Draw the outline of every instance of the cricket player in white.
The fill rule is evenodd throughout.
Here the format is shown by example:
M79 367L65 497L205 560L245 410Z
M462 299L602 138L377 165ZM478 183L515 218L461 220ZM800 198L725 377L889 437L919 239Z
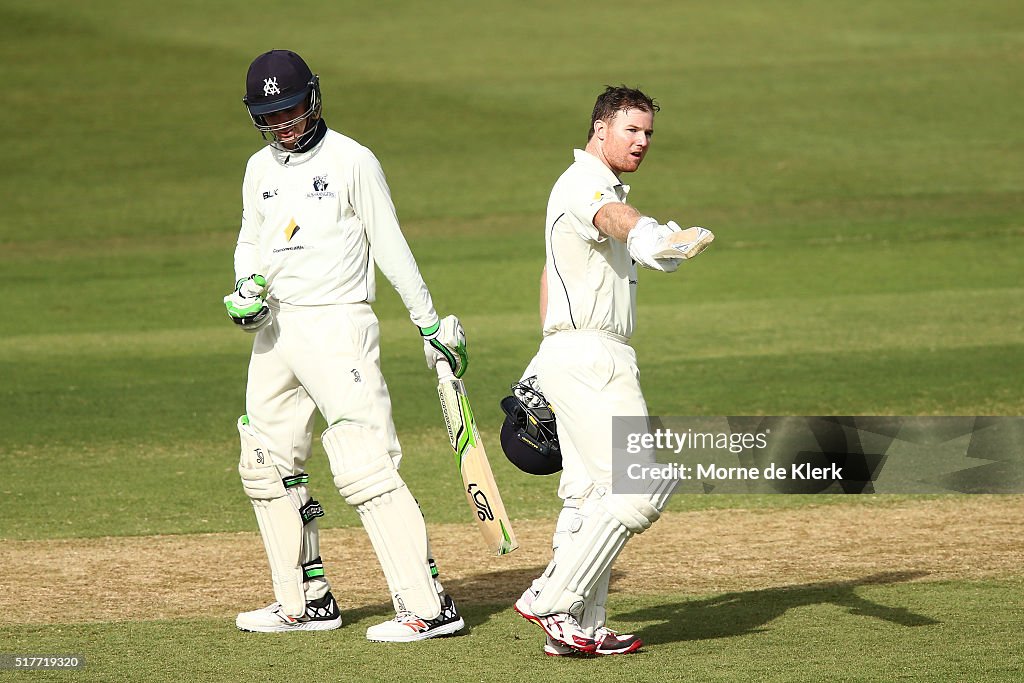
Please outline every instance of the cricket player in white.
M315 410L320 410L329 425L322 437L336 485L345 501L355 507L373 545L391 592L397 617L367 630L369 640L402 642L455 633L465 624L438 580L422 515L398 471L402 453L393 423L388 390L380 370L378 322L370 305L375 299L375 263L397 290L422 336L428 367L447 361L458 377L466 368L465 336L456 317L440 320L400 227L381 166L368 148L329 128L321 117L319 80L296 53L276 49L257 57L248 70L245 102L254 123L270 144L249 158L243 183L243 214L234 259L236 290L224 299L229 317L244 330L255 334L246 390L246 414L237 421L241 442L239 471L245 492L251 500L269 561L276 602L267 607L239 614L235 624L244 631L268 632L335 629L342 621L321 563L316 520L324 511L310 495L304 465L310 454Z
M546 222L546 263L542 284L543 341L533 364L539 385L555 413L563 466L558 495L565 500L553 538L553 558L546 570L517 601L514 609L546 631L545 653L554 656L577 654L615 655L636 652L643 643L633 634L618 634L605 626L605 606L612 563L632 535L643 532L657 520L672 488L653 486L648 494L613 493L612 452L612 417L648 415L641 389L635 352L629 343L636 321L637 266L668 273L706 248L714 238L710 231L697 227L682 230L673 222L662 225L625 202L630 188L619 177L637 170L649 149L657 104L639 90L609 86L596 101L586 150L575 150L575 161L555 183L549 199Z

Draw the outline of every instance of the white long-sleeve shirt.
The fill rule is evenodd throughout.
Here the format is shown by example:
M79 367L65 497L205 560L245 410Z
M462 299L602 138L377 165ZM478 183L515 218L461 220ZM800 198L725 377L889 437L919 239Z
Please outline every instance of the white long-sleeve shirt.
M600 330L628 339L632 336L636 318L637 270L625 244L600 233L593 223L593 218L600 208L608 203L625 202L629 189L597 158L583 150L574 150L574 162L556 182L549 197L546 220L546 250L547 306L543 330L545 337L563 330Z
M301 306L375 301L375 262L399 294L417 327L430 327L438 319L432 300L401 229L381 165L368 148L329 128L321 141L308 151L300 154L283 152L267 146L251 156L247 165L242 188L243 212L234 258L235 281L259 272L268 279L268 299L284 304Z

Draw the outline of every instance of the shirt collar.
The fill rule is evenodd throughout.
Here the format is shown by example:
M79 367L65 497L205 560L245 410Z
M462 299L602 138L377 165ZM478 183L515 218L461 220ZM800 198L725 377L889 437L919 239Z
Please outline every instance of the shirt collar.
M612 186L621 186L625 192L629 192L629 185L625 184L598 158L585 150L577 149L573 150L575 161L584 165L601 174L609 181Z

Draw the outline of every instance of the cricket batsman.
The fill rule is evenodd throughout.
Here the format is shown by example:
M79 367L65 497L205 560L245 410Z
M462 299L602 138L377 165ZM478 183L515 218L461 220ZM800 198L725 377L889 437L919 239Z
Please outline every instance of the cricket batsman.
M557 440L562 464L558 493L564 501L553 538L553 559L515 604L515 610L545 631L544 653L552 656L629 654L643 646L637 635L616 633L605 625L610 568L629 538L648 529L659 517L675 482L655 483L646 494L616 493L613 489L612 454L612 417L649 415L640 386L636 355L629 343L636 321L637 265L663 273L673 273L683 261L701 253L715 237L700 226L682 230L673 221L661 225L626 202L629 189L620 176L638 170L650 147L658 105L643 92L623 86L606 88L594 105L586 149L574 151L575 161L559 178L551 191L545 219L546 263L541 285L542 342L534 362L536 385L557 418Z
M397 616L366 631L369 641L405 642L452 634L465 626L452 599L439 584L422 513L398 470L402 454L394 426L388 389L380 369L379 324L370 304L375 300L375 263L398 292L423 340L428 368L447 362L457 377L465 372L467 361L465 336L457 317L440 318L401 230L380 163L368 148L328 127L323 118L319 80L297 53L274 49L257 57L248 69L244 102L254 125L269 143L249 158L242 186L243 214L234 256L235 288L224 300L229 319L254 338L246 389L246 413L237 422L242 451L238 468L244 492L251 500L267 556L276 601L264 608L238 614L235 625L243 631L277 632L337 629L343 623L320 557L317 519L324 511L311 494L305 464L310 454L315 411L319 410L328 426L321 436L335 484L343 499L356 509L386 577Z

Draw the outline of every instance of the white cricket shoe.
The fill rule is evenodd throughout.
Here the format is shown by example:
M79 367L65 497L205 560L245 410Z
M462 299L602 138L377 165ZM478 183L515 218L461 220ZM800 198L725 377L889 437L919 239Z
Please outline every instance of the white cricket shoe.
M638 651L643 645L642 639L633 634L619 634L605 627L599 627L593 635L598 647L591 654L600 656L611 655L629 654ZM571 656L583 654L577 650L556 641L549 636L543 648L544 654L550 656Z
M451 635L461 630L465 625L450 595L445 595L440 616L431 620L425 620L408 611L399 612L394 619L368 628L365 635L368 640L378 642L412 642L442 636Z
M550 641L577 652L588 654L594 653L598 646L597 642L585 632L575 617L568 613L557 613L549 615L537 615L532 610L532 605L535 594L530 588L514 604L515 611L525 618L541 627L547 635Z
M239 630L253 632L277 632L333 630L342 626L342 620L338 606L332 594L329 592L319 600L307 601L305 615L296 619L285 614L277 601L263 608L238 614L235 625Z

